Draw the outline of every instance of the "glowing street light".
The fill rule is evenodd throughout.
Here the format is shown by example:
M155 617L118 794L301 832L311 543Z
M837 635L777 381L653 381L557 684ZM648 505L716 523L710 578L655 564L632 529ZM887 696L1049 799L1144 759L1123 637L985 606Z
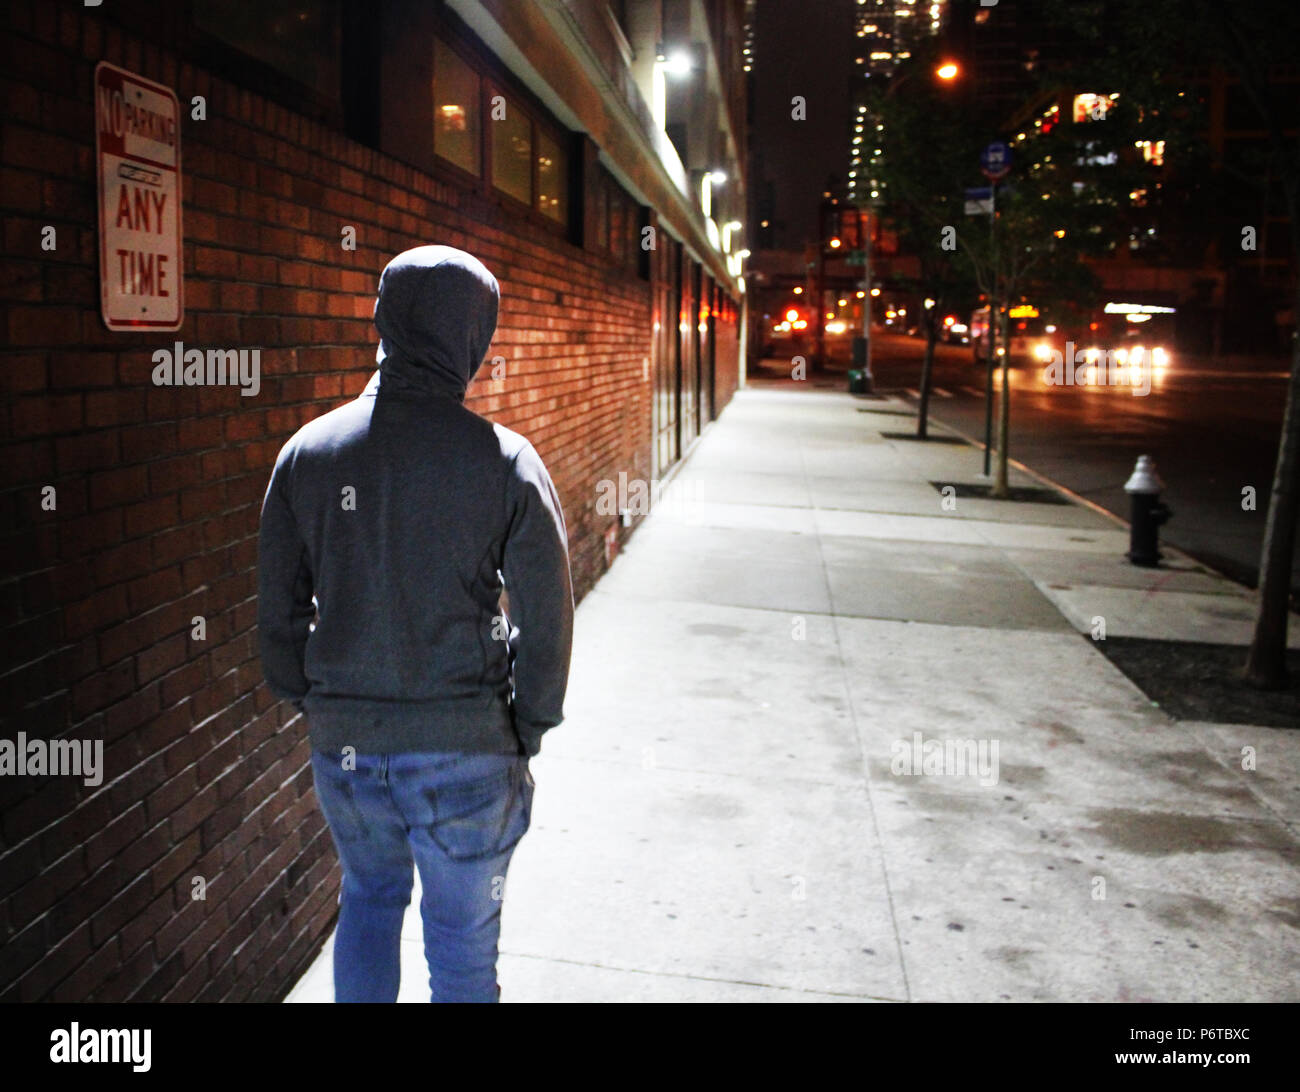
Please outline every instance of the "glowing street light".
M955 62L949 61L939 66L935 72L936 76L941 80L950 81L956 78L960 72L959 66Z
M701 208L706 218L712 218L712 187L724 184L728 178L723 170L707 170L701 176Z
M665 74L676 77L684 77L690 75L693 67L690 53L684 49L678 48L669 53L661 43L657 49L656 60Z

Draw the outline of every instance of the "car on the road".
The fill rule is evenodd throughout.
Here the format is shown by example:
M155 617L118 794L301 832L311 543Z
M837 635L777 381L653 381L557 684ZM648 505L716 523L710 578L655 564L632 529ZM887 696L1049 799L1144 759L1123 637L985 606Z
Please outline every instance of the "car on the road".
M956 314L949 314L943 319L940 335L942 341L949 344L970 344L970 327L966 322L962 322Z
M1101 368L1108 366L1127 370L1136 383L1144 371L1159 372L1168 366L1171 356L1170 351L1151 336L1143 336L1144 331L1127 330L1109 337L1099 338L1094 334L1082 348L1083 363Z
M1051 360L1054 351L1064 351L1065 336L1057 325L1045 321L1034 306L1018 305L1009 309L1007 327L1008 345L999 346L998 357L1006 356L1012 365L1045 363ZM989 308L985 307L973 312L969 326L969 340L972 346L974 363L985 366L990 355Z
M1124 304L1108 303L1089 324L1088 330L1075 340L1076 351L1082 351L1083 363L1100 367L1104 365L1132 373L1139 381L1141 372L1160 372L1170 364L1172 357L1174 308L1149 304Z

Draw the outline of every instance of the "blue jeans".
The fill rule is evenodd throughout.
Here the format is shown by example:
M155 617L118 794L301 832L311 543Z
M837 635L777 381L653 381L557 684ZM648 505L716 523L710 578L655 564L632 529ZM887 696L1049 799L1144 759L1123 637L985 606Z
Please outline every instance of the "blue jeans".
M432 1002L497 1002L500 993L496 978L501 903L507 868L515 847L530 825L534 784L526 755L431 753L356 754L345 763L343 754L312 750L312 767L317 794L341 860L343 879L334 951L335 1002L395 1002L400 980L400 930L413 887L413 865L419 869L423 893L420 907Z

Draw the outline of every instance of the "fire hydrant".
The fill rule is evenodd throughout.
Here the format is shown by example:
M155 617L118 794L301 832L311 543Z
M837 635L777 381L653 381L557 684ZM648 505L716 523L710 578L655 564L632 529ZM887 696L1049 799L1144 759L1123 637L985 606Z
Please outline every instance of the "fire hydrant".
M1149 455L1140 455L1133 472L1123 489L1131 496L1131 523L1130 548L1126 556L1134 566L1156 567L1162 559L1158 548L1159 528L1172 514L1171 510L1159 500L1164 484L1157 472L1154 461Z

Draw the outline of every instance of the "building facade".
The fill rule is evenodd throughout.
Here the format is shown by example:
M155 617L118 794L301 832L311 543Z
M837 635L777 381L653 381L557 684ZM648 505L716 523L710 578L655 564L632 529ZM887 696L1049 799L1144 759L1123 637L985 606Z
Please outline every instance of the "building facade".
M495 273L503 289L499 329L466 404L531 438L552 472L567 517L576 594L588 592L643 514L598 506L602 481L663 479L728 401L741 379L745 173L743 0L446 0L269 0L256 4L122 2L91 7L13 0L3 11L5 101L0 193L5 212L5 397L4 741L103 757L75 776L23 761L0 779L0 1000L271 1000L283 995L325 940L337 911L338 867L311 786L305 723L266 691L256 653L256 535L261 500L277 450L300 425L358 393L374 370L373 301L379 270L398 251L433 242L470 250ZM102 316L101 207L96 68L100 61L174 92L179 106L179 252L169 269L184 306L179 329L108 329ZM157 352L256 350L258 384L157 382Z

